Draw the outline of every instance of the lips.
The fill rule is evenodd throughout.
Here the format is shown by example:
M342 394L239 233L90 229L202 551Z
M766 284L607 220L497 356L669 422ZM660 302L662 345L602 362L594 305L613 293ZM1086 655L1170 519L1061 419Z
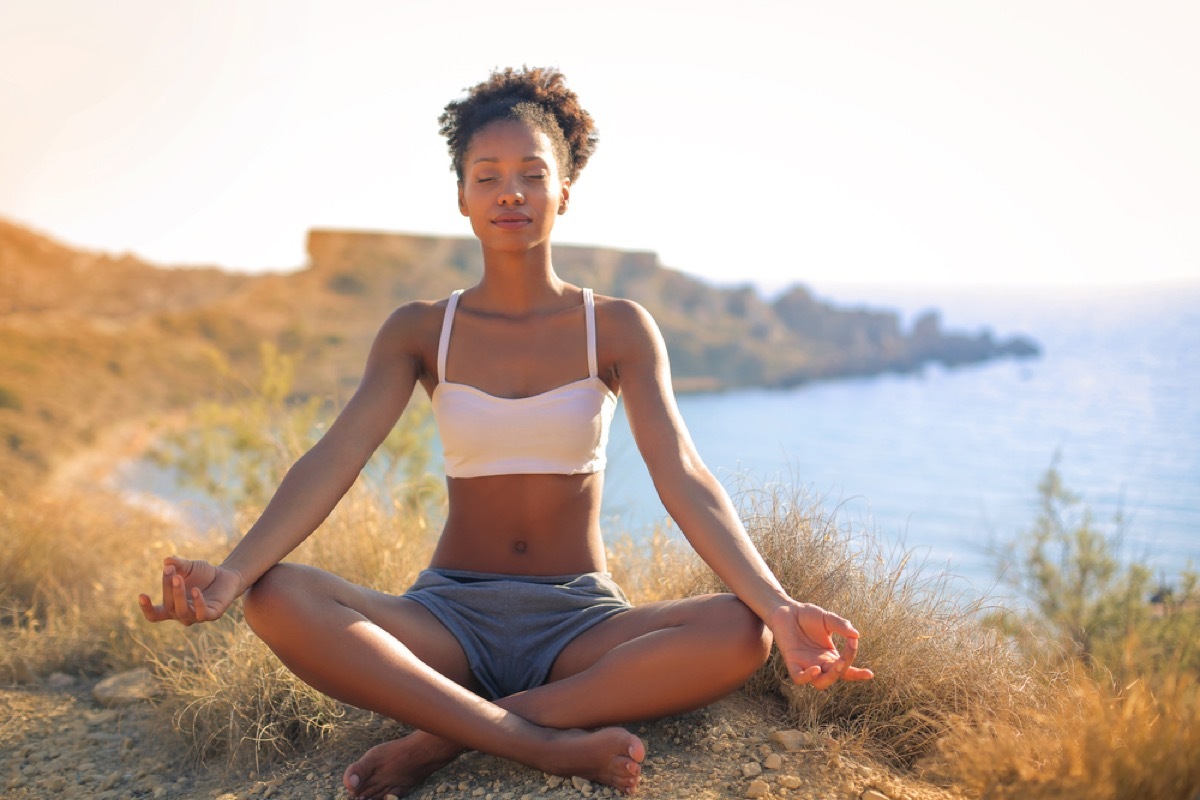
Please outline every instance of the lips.
M524 227L531 224L532 220L529 216L515 212L506 212L496 216L492 220L492 224L503 229L516 229Z

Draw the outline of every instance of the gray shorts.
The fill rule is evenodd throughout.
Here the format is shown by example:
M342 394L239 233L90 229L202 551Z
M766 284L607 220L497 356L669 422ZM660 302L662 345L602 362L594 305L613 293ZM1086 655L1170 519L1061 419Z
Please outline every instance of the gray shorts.
M490 699L502 698L543 684L560 652L575 638L602 621L632 607L625 595L608 574L599 572L559 576L522 576L429 568L421 572L412 587L403 596L427 608L461 644L473 673Z

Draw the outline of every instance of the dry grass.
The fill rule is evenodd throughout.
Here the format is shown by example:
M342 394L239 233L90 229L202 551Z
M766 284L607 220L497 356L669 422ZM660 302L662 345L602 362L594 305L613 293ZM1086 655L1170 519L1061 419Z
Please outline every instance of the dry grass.
M175 550L174 533L162 520L126 506L114 495L98 492L63 492L0 504L0 681L28 682L58 671L94 674L135 664L143 659L142 643L157 641L159 634L144 631L136 601L137 593L148 589L163 557ZM219 542L200 550L221 547Z
M379 738L379 727L392 727L391 721L345 707L309 687L288 671L242 620L239 601L218 624L201 626L181 650L148 652L148 659L166 692L159 706L165 720L189 742L191 755L198 761L224 760L229 765L261 762L317 746L342 749L348 754L361 750L363 741ZM385 496L362 483L355 486L318 533L301 546L290 559L325 569L361 585L394 592L410 585L432 556L436 522L413 510L429 506L403 499L409 491L429 491L423 482ZM396 504L405 506L406 516L397 516Z
M1052 713L1033 713L1024 725L996 723L977 713L976 722L939 742L940 757L932 762L930 771L972 795L991 800L1123 800L1191 800L1200 795L1200 688L1195 675L1168 665L1123 688L1099 681L1082 668L1071 678Z
M785 694L793 726L835 732L839 740L979 797L1192 797L1200 786L1195 755L1200 752L1200 692L1192 673L1141 663L1146 678L1115 690L1085 671L1054 679L980 624L980 608L958 595L946 575L929 574L814 510L817 505L783 492L765 491L744 494L745 516L752 536L790 593L851 617L864 635L859 662L876 670L876 680L820 692L790 690L777 656L754 678L752 691ZM396 730L393 723L337 704L298 681L245 626L237 604L220 623L190 629L143 623L136 608L136 593L157 588L160 558L181 546L165 523L124 507L114 497L91 493L6 503L0 513L0 587L4 616L0 626L0 680L33 680L57 670L92 673L149 662L166 692L158 705L164 725L183 737L196 762L259 763L317 746L352 753ZM409 584L429 558L439 520L428 514L430 484L420 481L385 492L361 483L294 557L367 585L392 591ZM613 541L610 567L636 603L720 588L689 550L663 529L641 544L626 536ZM187 554L219 558L229 543L186 544ZM1140 648L1131 643L1119 674L1134 672Z
M743 516L753 540L786 589L795 598L830 609L852 620L862 635L858 664L872 668L877 677L866 683L838 684L823 693L791 686L778 651L751 682L751 691L784 694L793 724L806 729L837 728L841 737L858 743L874 756L897 766L909 766L933 752L938 741L954 730L956 720L984 708L994 718L1016 722L1031 708L1042 708L1047 701L1047 683L1031 679L1031 668L1000 637L984 629L979 620L980 601L968 599L956 590L952 577L911 562L909 555L886 552L876 538L838 526L834 518L818 510L817 504L781 487L741 493ZM721 587L709 572L692 591L712 591Z

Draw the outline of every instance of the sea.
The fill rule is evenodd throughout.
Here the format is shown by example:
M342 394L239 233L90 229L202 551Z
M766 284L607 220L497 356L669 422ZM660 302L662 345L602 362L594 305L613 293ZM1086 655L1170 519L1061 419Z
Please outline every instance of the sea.
M1052 467L1079 501L1067 511L1076 523L1087 513L1095 529L1111 537L1118 557L1147 563L1169 585L1189 564L1200 569L1200 282L1160 286L1037 289L902 287L831 287L817 294L840 305L895 309L907 325L922 311L939 310L945 329L1029 336L1041 345L1040 358L1006 359L952 368L931 365L917 372L814 383L783 390L751 389L679 396L679 408L701 456L732 494L751 503L765 492L804 498L843 529L876 537L888 552L907 555L911 563L960 578L968 595L1005 595L998 554L1032 528L1039 513L1038 484ZM637 531L670 528L621 413L610 442L604 512L612 527Z
M996 554L1032 528L1038 515L1038 484L1051 467L1079 500L1072 513L1088 515L1096 529L1112 536L1120 557L1145 562L1168 585L1189 565L1200 569L1200 283L1096 288L816 287L816 294L839 305L896 310L907 325L922 311L938 309L945 329L1031 337L1043 348L1040 358L999 360L953 368L931 365L916 372L811 383L788 389L747 389L680 395L679 409L704 461L739 503L767 492L802 498L844 530L874 537L886 551L906 555L922 568L955 576L966 595L1004 595ZM621 409L610 438L603 516L607 531L647 539L655 530L681 535L668 521L631 436ZM127 495L145 502L212 510L159 467L143 461L123 466L118 478Z

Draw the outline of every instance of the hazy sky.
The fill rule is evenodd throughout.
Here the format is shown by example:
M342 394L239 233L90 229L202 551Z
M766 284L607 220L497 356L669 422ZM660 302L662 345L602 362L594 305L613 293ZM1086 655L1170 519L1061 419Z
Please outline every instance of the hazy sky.
M161 263L214 263L240 269L299 267L307 228L320 226L468 235L436 120L444 104L498 65L558 65L599 123L601 141L556 232L558 241L657 250L665 264L722 282L970 284L1114 283L1200 277L1200 2L1072 0L875 0L701 4L656 2L557 3L210 0L0 0L0 215L81 246L134 253Z

